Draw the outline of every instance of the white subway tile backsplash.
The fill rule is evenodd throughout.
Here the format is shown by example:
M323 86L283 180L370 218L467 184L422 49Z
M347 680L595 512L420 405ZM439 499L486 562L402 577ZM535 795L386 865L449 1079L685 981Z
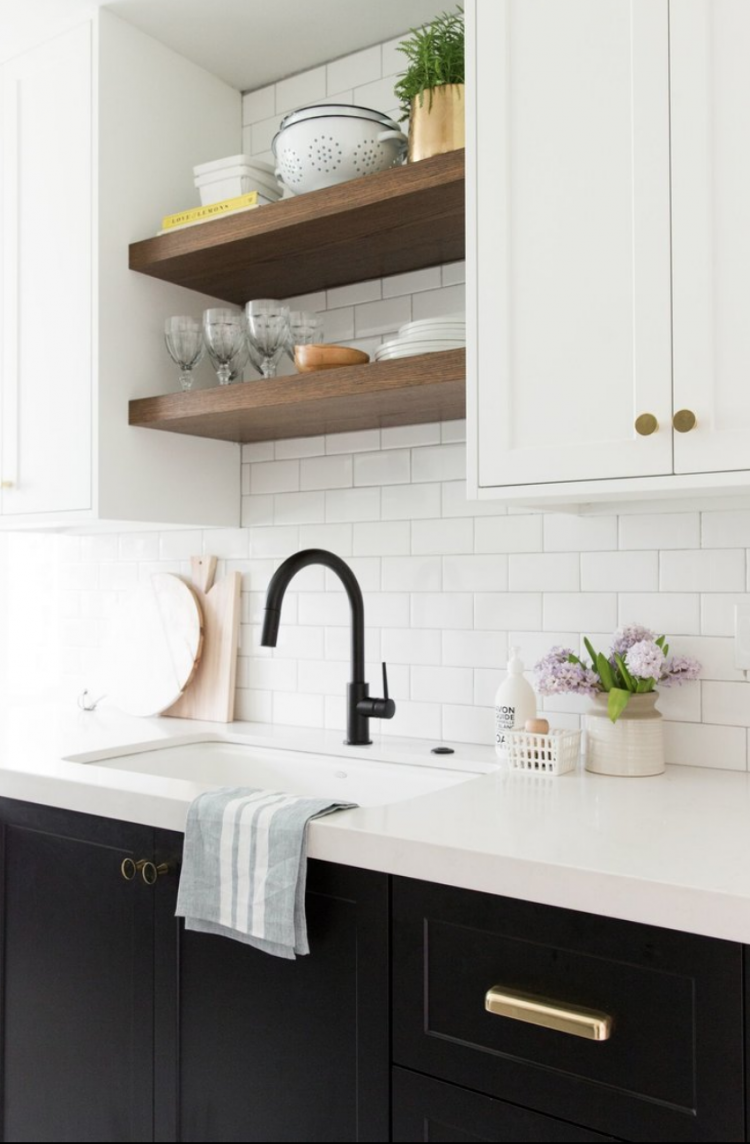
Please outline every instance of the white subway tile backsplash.
M381 587L381 559L371 556L355 556L348 559L347 563L354 573L363 592L367 593L378 592ZM341 582L336 573L329 569L325 569L325 589L329 591L341 589Z
M159 535L159 548L158 559L163 560L187 560L202 553L202 535L200 531L165 531Z
M248 658L247 671L248 687L263 690L273 691L284 690L294 690L297 683L297 664L295 660L276 658Z
M336 344L344 342L350 342L355 336L355 309L351 306L346 306L326 311L323 316L323 342Z
M714 549L750 547L750 509L739 511L711 511L702 513L701 543L704 548Z
M242 464L263 461L270 461L274 459L274 444L271 440L270 441L256 442L246 444L242 446Z
M507 515L507 509L497 502L468 500L466 493L466 480L447 481L442 484L442 516L447 517L466 516L476 518L483 516L490 516L497 517Z
M241 514L241 520L243 528L249 528L255 525L272 525L274 521L274 494L266 494L261 496L247 495L242 497Z
M418 593L411 596L411 623L414 628L460 629L468 629L472 628L473 612L473 597L467 593Z
M659 586L659 561L658 554L654 552L585 552L580 555L581 567L581 587L583 591L656 591Z
M275 442L275 460L283 460L319 456L325 454L325 437L321 436L291 438Z
M487 708L473 706L446 704L442 707L443 742L463 742L490 745L494 744L494 710Z
M529 553L542 552L543 519L540 515L487 517L475 520L475 549L477 553Z
M740 592L745 589L746 561L744 549L724 549L718 551L700 550L678 551L665 551L660 554L660 588L662 592L710 592L715 591Z
M301 525L299 532L299 547L302 549L318 547L327 549L342 557L347 557L353 554L353 525L348 523L338 524L329 524L317 524L313 526Z
M666 762L676 764L736 770L747 770L746 732L743 728L731 726L715 726L704 724L664 722Z
M351 455L341 454L342 455L326 456L302 459L300 463L300 488L305 489L325 490L351 487L353 483L353 459Z
M257 557L265 557L274 556L285 557L297 550L299 535L297 528L293 526L284 526L282 527L254 527L249 530L250 536L250 555Z
M425 592L436 592L442 589L442 562L440 556L387 556L382 558L383 588L390 591Z
M117 560L120 549L117 536L112 534L103 534L94 536L85 536L78 538L72 538L79 542L76 547L75 558L91 562L113 560ZM198 547L193 551L200 552L200 545L201 533L196 534L198 538Z
M544 597L544 607L543 626L545 630L574 630L584 632L606 630L614 630L617 625L617 595L611 592L589 593L565 593L547 592Z
M465 479L466 473L466 450L464 444L451 444L434 448L430 447L414 449L412 453L412 481L417 482L450 481Z
M119 591L124 591L135 587L139 581L139 569L137 563L116 562L101 564L98 581L101 588ZM78 587L95 586L95 579L93 585L79 584Z
M278 115L308 104L312 104L326 96L326 66L321 66L291 76L276 83L276 91L275 110ZM349 84L342 84L346 88Z
M390 427L381 430L381 443L383 449L398 449L416 446L432 445L439 444L441 439L441 426L439 422L431 423Z
M416 666L411 668L411 698L416 701L468 703L472 702L473 692L473 673L470 668L439 666Z
M251 153L255 158L271 149L273 139L279 128L279 116L274 114L268 118L254 122L249 131ZM244 140L247 136L247 128L243 132L243 145L247 146Z
M411 524L407 521L388 521L371 523L353 524L354 534L353 550L356 555L409 555L411 551Z
M378 593L364 593L366 619L368 628L403 627L409 625L410 601L416 597L411 597L406 593L382 591Z
M418 630L411 628L384 628L381 633L381 657L388 663L411 665L439 665L441 661L441 632L432 629Z
M625 625L636 622L668 636L671 640L674 636L700 634L700 598L697 593L668 593L663 591L658 593L624 593L619 596L619 625ZM606 629L614 625L607 623L592 625L600 629Z
M700 517L698 513L664 513L623 515L619 519L619 547L623 549L644 549L655 550L666 549L697 548L700 544Z
M474 618L474 628L481 630L495 630L499 631L520 630L538 631L542 626L543 597L541 593L527 592L495 592L475 595Z
M381 280L377 279L329 289L327 291L327 309L334 309L347 306L351 306L380 299L382 295Z
M368 429L351 432L328 435L326 439L326 454L352 453L366 451L379 450L381 446L380 429Z
M577 553L552 553L548 554L509 555L509 583L511 590L544 591L565 591L576 592L580 585L580 559Z
M539 518L543 523L543 546L545 551L558 551L579 552L616 549L618 537L618 519L613 516L575 516L567 514L549 514Z
M443 587L447 591L496 592L507 590L508 585L508 558L503 555L472 555L447 555L443 557Z
M703 718L706 723L750 727L750 682L727 682L706 681L702 682Z
M678 687L659 689L658 707L665 719L683 722L701 722L701 683L697 681Z
M457 518L449 520L414 520L411 527L413 553L450 554L472 552L474 537L473 533L474 523L470 518Z
M440 516L441 492L439 483L407 486L387 486L382 489L382 520L415 520ZM414 462L412 462L412 473L414 469Z
M327 88L329 95L345 88L349 88L380 79L382 75L381 66L382 57L380 44L372 47L353 53L331 62L327 66Z
M415 294L413 300L413 321L465 313L465 287L462 283L449 286L445 286L437 290Z
M493 631L449 631L442 632L442 663L448 666L458 666L478 668L502 668L507 662L508 642L505 634Z
M253 464L251 469L250 488L252 494L265 494L282 492L297 491L300 487L300 462L294 458L293 460L262 462Z
M251 125L256 121L268 118L274 115L276 110L275 103L275 83L267 86L244 94L242 100L242 120L243 126Z
M409 448L389 451L383 450L379 452L361 453L354 457L354 486L403 484L409 482L411 469L411 453Z
M352 522L378 520L380 516L380 503L381 491L379 487L372 488L339 489L326 492L326 518L328 522Z
M304 694L299 692L276 692L272 694L273 707L273 723L291 726L312 727L318 727L323 726L325 708L323 696L319 695Z
M394 108L397 102L394 92L395 77L390 76L385 78L354 86L354 101L358 106L376 109L387 114Z
M273 718L272 692L238 689L235 704L235 718L244 721L264 723L271 723Z
M383 279L382 293L384 298L410 294L420 291L435 289L441 287L441 272L438 266L396 275Z
M278 525L299 524L317 522L323 522L325 518L325 495L323 491L313 492L299 492L283 493L274 495L274 523Z
M355 331L357 337L365 337L397 331L401 325L411 320L411 297L407 295L389 298L361 304L355 307Z

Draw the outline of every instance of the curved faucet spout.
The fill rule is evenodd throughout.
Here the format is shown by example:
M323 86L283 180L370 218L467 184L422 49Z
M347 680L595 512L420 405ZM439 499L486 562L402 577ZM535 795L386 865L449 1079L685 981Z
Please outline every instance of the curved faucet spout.
M364 605L361 589L353 572L343 559L330 551L319 549L306 549L291 556L283 562L274 574L268 587L261 639L262 646L275 647L277 642L283 598L292 579L300 570L312 564L320 564L332 570L340 579L348 597L351 609L351 683L356 684L365 684Z

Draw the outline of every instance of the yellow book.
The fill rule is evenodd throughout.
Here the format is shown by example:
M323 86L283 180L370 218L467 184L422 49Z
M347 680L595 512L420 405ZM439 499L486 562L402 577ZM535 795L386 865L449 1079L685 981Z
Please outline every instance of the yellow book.
M259 202L259 194L256 190L246 194L206 206L193 208L166 216L162 220L162 230L167 230L187 224L219 217L228 213L257 206Z

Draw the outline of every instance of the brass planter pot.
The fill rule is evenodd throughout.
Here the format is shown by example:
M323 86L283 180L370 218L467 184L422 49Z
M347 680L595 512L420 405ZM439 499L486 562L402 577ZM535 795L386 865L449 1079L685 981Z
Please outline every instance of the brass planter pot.
M408 162L414 162L465 147L465 109L463 84L449 84L427 90L412 100L409 135Z

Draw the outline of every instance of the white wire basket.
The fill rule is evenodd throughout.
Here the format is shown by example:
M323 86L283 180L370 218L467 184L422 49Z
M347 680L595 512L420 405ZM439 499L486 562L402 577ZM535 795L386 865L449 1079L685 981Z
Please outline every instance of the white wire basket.
M509 731L506 735L508 762L511 769L555 775L563 774L576 769L580 754L581 730L553 729L547 734L523 731Z

